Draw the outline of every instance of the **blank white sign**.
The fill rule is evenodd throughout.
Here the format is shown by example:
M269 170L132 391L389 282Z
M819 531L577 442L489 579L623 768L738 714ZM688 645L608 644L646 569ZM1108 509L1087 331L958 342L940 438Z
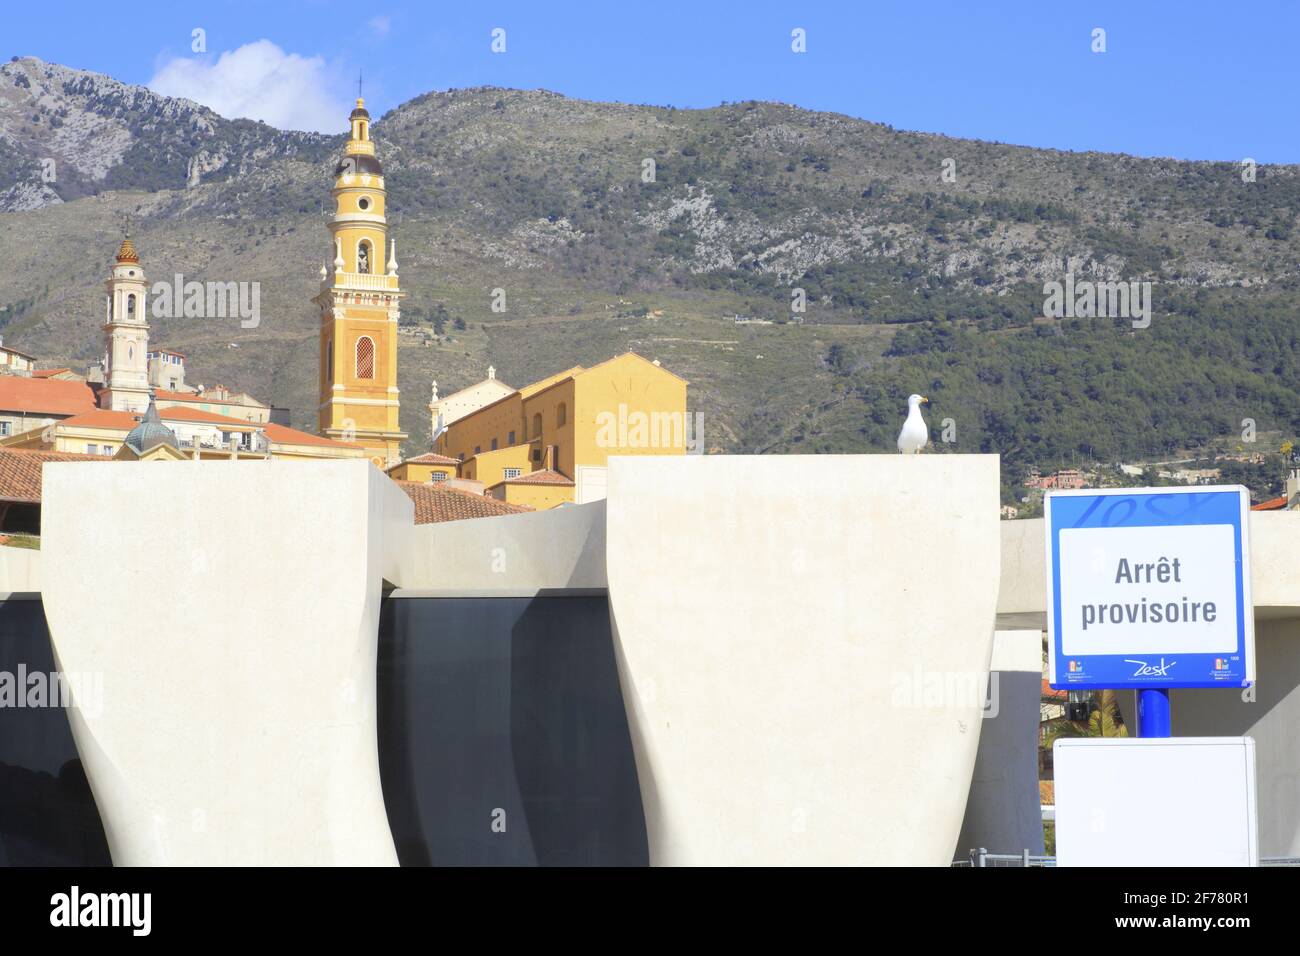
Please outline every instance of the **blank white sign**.
M1205 738L1063 739L1054 743L1056 854L1058 866L1258 866L1258 839L1254 740L1249 737Z

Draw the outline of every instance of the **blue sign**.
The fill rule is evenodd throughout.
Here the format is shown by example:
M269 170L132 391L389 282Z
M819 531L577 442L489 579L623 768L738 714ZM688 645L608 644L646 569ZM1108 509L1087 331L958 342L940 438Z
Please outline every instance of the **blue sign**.
M1058 689L1244 687L1255 681L1253 610L1249 563L1249 495L1245 487L1108 489L1050 492L1045 496L1049 670L1051 686Z

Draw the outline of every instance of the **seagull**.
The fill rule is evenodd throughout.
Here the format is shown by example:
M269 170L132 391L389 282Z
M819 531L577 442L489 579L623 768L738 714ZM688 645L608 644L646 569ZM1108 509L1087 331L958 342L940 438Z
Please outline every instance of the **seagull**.
M905 454L916 454L929 442L928 428L920 410L920 405L929 403L928 398L918 394L911 394L908 400L909 412L897 439L897 446L900 453Z

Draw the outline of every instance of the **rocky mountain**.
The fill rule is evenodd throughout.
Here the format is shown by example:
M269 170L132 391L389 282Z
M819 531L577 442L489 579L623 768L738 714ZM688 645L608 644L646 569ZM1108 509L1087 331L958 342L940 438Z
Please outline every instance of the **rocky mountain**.
M938 451L1003 451L1009 489L1025 465L1154 454L1232 437L1249 416L1265 436L1300 431L1300 351L1295 333L1300 172L1297 167L1178 161L1044 150L898 131L879 124L772 103L741 103L700 110L577 101L543 91L474 89L423 95L375 122L407 302L400 354L404 422L417 449L428 437L425 403L433 377L444 392L479 378L490 362L513 384L633 347L687 377L710 444L718 449L791 452L889 449L911 391L927 391L937 420L952 419L956 438ZM0 68L0 322L7 341L57 362L82 364L99 353L98 303L109 257L128 218L149 275L261 282L263 320L256 330L217 320L159 320L154 335L190 355L191 378L238 386L294 409L296 425L314 424L316 356L312 296L327 246L328 172L344 138L280 131L89 73L20 58ZM1044 282L1063 281L1068 271L1077 281L1150 281L1154 322L1137 330L1127 318L1044 318ZM494 289L505 290L506 312L491 311Z

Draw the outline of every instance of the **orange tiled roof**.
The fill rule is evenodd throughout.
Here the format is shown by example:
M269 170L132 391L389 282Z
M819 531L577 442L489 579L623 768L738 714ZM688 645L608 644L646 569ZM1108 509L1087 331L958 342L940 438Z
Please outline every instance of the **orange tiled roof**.
M431 484L409 481L395 481L411 499L415 507L415 524L435 523L523 513L533 511L529 507L509 504L489 497L454 488L445 487L439 484Z
M555 469L540 469L514 478L506 479L498 484L557 485L555 486L574 486L574 481Z
M41 477L43 463L55 461L113 461L110 457L9 448L0 448L0 500L24 503L37 503L41 501L42 488Z
M130 431L139 421L139 416L129 412L95 408L62 420L60 425Z
M1068 696L1068 691L1063 689L1059 690L1053 689L1047 679L1042 679L1041 684L1041 697L1044 699L1056 699L1065 700Z
M260 426L270 441L283 444L311 445L348 448L362 448L360 444L343 442L301 431L275 423L267 423Z
M1281 510L1286 508L1288 501L1288 497L1284 495L1251 506L1251 511L1260 511Z
M451 465L453 466L461 464L458 459L429 452L413 457L397 464L422 464ZM393 468L399 467L394 464Z
M95 409L95 394L91 387L84 382L10 376L0 376L0 409L37 414L72 416Z
M159 410L162 420L212 424L229 431L251 431L262 430L270 441L279 444L291 444L349 448L361 448L357 444L341 442L304 432L274 423L258 424L189 407L170 407ZM96 409L64 420L61 424L82 427L129 431L139 422L140 416L130 412Z
M33 378L41 379L50 378L56 375L70 373L72 369L66 368L37 369L30 372Z

